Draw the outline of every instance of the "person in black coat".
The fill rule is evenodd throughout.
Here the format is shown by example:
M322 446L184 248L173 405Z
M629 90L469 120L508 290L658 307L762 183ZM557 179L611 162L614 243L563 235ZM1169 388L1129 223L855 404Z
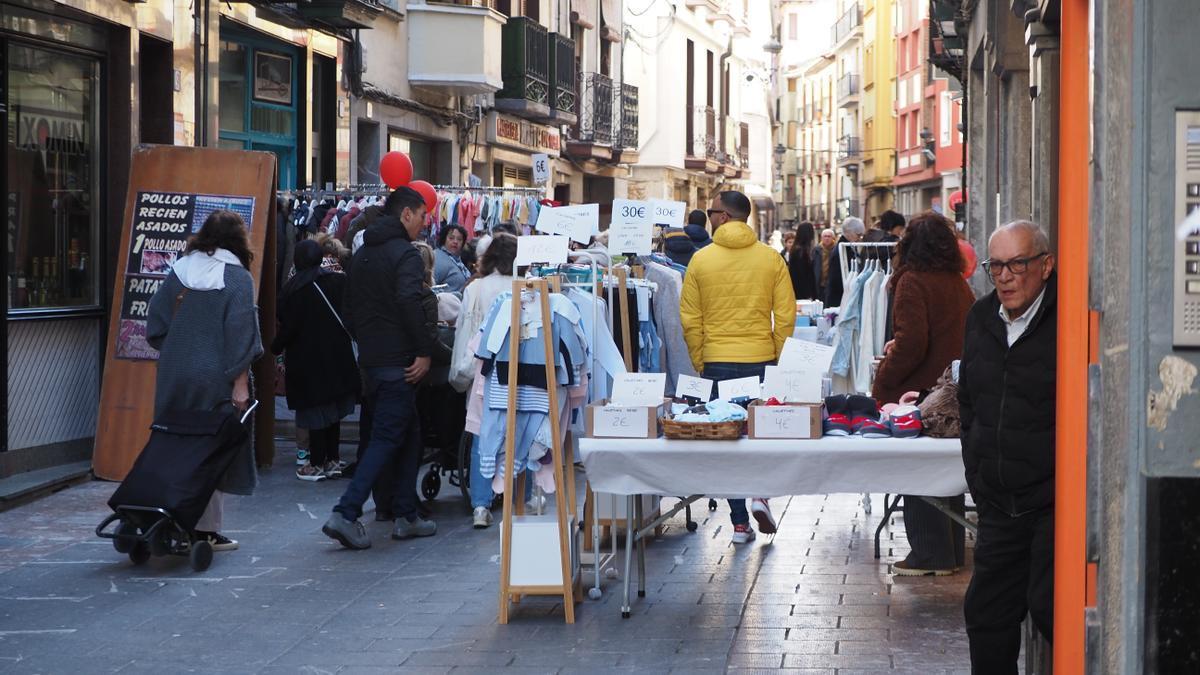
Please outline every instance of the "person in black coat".
M1055 464L1056 347L1057 343L1055 260L1043 229L1027 221L1016 221L996 230L989 243L989 259L983 265L996 290L974 304L968 315L959 380L962 449L967 483L976 503L979 517L974 573L965 597L964 609L973 673L1015 673L1021 642L1021 624L1027 612L1048 641L1052 638Z
M282 288L278 301L277 314L279 329L271 345L272 353L284 355L287 406L295 411L297 427L309 430L309 462L297 469L297 478L315 482L339 473L340 421L354 410L361 386L351 340L341 317L341 308L346 282L345 274L325 270L321 264L324 256L321 246L314 239L298 242L294 255L296 273Z
M844 242L852 243L860 241L863 237L866 231L863 221L856 217L847 217L842 224L842 234L833 250L833 254L829 267L829 281L824 302L825 307L840 307L843 298L844 290L840 258L841 249L840 244ZM854 254L847 250L848 255L853 258Z
M820 271L820 264L815 255L815 229L811 222L803 222L798 225L795 238L787 260L796 300L810 300L818 298L818 290Z

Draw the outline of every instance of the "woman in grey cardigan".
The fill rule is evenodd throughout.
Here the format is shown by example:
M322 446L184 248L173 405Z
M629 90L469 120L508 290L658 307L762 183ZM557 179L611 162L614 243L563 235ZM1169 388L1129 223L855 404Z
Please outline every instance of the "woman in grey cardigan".
M251 402L249 366L263 354L252 276L247 269L252 259L245 224L240 216L230 211L214 211L151 299L147 327L147 342L161 353L156 367L155 418L169 410L209 410L227 402L244 411ZM196 529L196 534L209 540L217 551L237 549L238 544L219 533L222 523L222 492L250 496L258 483L250 434L222 479Z
M471 277L471 273L461 260L461 252L467 238L466 230L459 225L446 225L441 231L438 238L438 247L435 254L434 277L433 285L446 285L449 292L458 294L460 298L467 281Z

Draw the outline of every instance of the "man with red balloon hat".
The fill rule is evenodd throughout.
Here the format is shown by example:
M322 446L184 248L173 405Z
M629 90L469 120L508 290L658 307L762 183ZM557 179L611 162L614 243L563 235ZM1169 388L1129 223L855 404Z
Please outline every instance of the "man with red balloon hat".
M385 200L383 214L365 229L364 244L352 257L343 316L338 319L357 340L368 404L373 411L370 439L353 477L322 531L349 549L368 549L372 543L359 519L374 484L389 465L394 465L391 511L395 519L392 536L395 540L435 535L438 526L419 515L416 485L422 450L416 401L417 387L430 370L433 340L426 330L421 298L426 266L413 244L426 224L427 198L411 187L397 187ZM386 509L387 505L377 504L377 509Z

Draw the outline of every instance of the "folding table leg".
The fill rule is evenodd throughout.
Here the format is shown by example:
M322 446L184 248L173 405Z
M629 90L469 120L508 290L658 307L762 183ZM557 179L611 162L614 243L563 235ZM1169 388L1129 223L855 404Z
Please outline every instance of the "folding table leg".
M638 598L644 598L646 594L645 551L645 537L648 532L637 537L638 557ZM641 528L643 522L643 502L639 495L636 501L636 517L637 527Z
M630 584L632 573L632 555L634 543L634 495L627 496L626 519L625 575L623 581L623 594L622 619L631 617L630 596Z

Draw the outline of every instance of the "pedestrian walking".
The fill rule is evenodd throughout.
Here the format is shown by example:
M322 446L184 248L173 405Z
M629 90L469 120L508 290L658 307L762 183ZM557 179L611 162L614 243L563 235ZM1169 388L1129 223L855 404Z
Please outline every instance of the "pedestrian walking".
M284 354L287 404L295 413L295 426L307 430L309 459L295 471L299 479L313 482L340 476L345 467L340 460L341 421L355 410L360 392L360 382L351 339L341 314L347 275L322 264L327 256L316 239L297 243L294 256L296 274L286 282L279 295L277 312L279 329L271 347L273 354ZM342 246L334 239L328 239L333 245Z
M814 226L808 222L803 222L797 228L789 254L788 263L789 271L796 299L803 300L816 299L819 282L819 264L816 259Z
M249 366L264 353L254 299L254 282L248 268L252 259L244 220L234 212L219 209L210 214L150 301L146 333L148 343L158 351L154 412L156 419L170 410L211 410L229 402L239 410L247 410L252 399ZM196 537L209 541L217 552L238 549L238 542L219 533L223 526L223 493L251 495L258 484L251 433L240 448L195 528Z
M715 197L707 214L715 229L713 244L695 253L684 281L680 311L685 340L694 369L715 382L748 377L764 378L766 366L776 363L794 328L796 304L788 269L778 252L757 240L755 233L745 222L751 212L750 200L741 192L725 191ZM747 543L755 538L744 500L729 500L733 527L733 543ZM753 499L752 509L761 532L768 534L776 532L776 524L766 499Z
M962 258L948 221L936 212L928 211L914 218L897 246L897 267L888 285L898 311L893 315L894 337L885 347L885 357L879 366L873 385L872 395L880 405L899 402L907 392L926 392L933 388L944 371L961 356L967 312L975 300L961 274ZM965 534L963 527L917 496L903 495L905 529L911 550L907 557L893 565L896 574L903 576L949 575L963 565ZM961 512L964 499L960 496L951 500L951 508Z
M852 253L842 251L841 242L854 243L861 240L866 231L863 221L856 217L847 217L842 224L842 235L835 244L833 249L834 253L829 266L829 280L827 296L824 303L826 307L840 307L844 292L841 262L843 253L852 259L854 257Z
M426 212L423 196L410 188L402 187L392 192L384 203L384 215L367 227L363 246L352 258L345 306L348 326L358 342L360 363L366 375L367 395L374 411L370 441L347 488L322 531L350 549L368 549L372 543L360 521L362 507L387 462L393 459L399 464L394 484L392 508L395 518L392 537L398 539L436 534L436 524L419 516L415 492L422 447L416 403L416 388L430 370L433 339L425 329L425 314L422 308L425 272L420 255L412 243L424 227Z
M962 445L966 479L978 509L978 530L974 558L974 573L965 596L964 611L974 674L1016 673L1021 643L1021 625L1027 613L1047 640L1052 640L1055 466L1057 320L1055 261L1045 230L1030 221L1016 221L999 228L990 238L984 270L996 289L974 304L968 315L959 383Z
M836 254L836 235L832 229L825 228L821 232L820 242L815 253L815 265L818 269L819 278L817 299L827 302L830 279L831 264Z

